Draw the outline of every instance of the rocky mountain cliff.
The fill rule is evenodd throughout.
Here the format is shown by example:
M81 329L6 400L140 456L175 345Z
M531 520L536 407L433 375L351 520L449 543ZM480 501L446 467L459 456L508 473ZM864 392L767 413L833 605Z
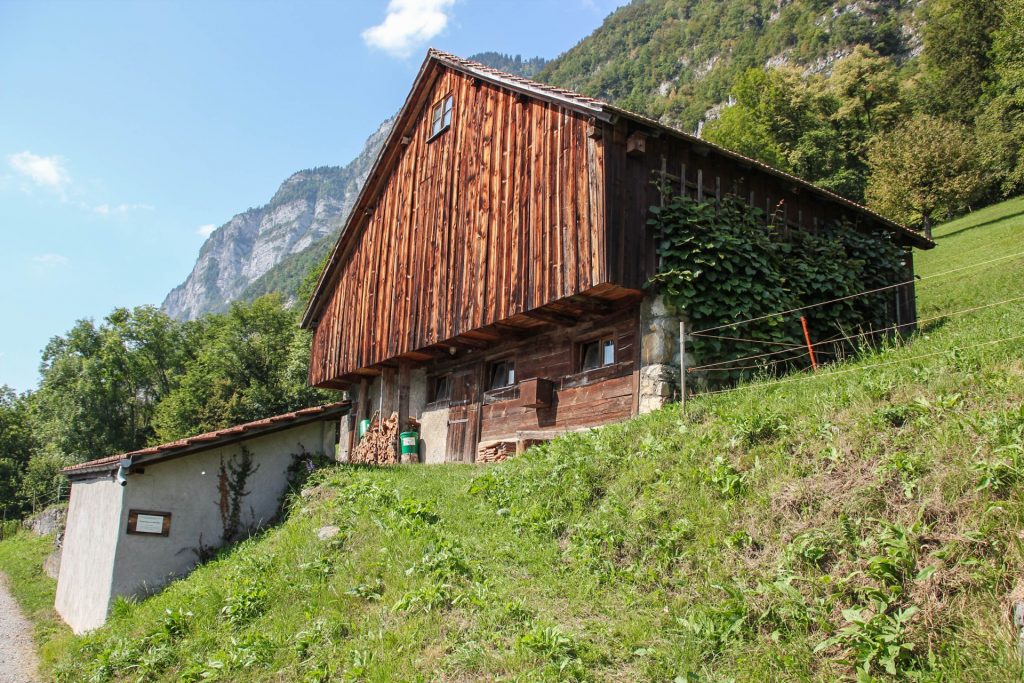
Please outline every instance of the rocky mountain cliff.
M203 245L194 268L186 280L167 295L162 306L167 313L179 319L194 319L205 313L224 310L233 300L249 298L244 294L289 256L306 253L311 247L337 235L393 122L389 118L368 138L362 151L351 163L341 167L329 166L300 171L287 178L267 205L240 213L214 231Z
M344 167L323 167L297 172L285 181L268 204L237 215L212 233L202 247L195 266L186 280L167 295L162 305L167 314L180 319L194 319L206 313L224 311L233 300L249 301L267 293L280 292L293 302L300 284L311 269L317 266L333 245L394 121L394 116L383 123L368 139L357 158ZM539 57L524 59L520 56L489 52L473 55L471 59L529 78L545 66L546 60Z

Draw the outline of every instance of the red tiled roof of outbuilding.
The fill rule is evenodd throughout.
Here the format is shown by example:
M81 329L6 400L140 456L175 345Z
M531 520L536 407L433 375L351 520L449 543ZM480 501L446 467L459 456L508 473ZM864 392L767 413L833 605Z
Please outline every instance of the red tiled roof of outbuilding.
M120 454L108 456L77 464L65 468L61 471L70 477L113 470L118 467L121 460L141 458L150 459L149 456L160 456L159 460L209 449L291 426L297 423L304 423L332 417L345 413L350 407L350 401L343 401L311 407L185 438L170 442Z

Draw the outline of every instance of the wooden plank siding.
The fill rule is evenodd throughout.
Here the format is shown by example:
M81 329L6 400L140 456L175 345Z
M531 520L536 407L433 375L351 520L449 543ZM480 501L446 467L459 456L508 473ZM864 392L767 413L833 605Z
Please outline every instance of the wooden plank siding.
M440 65L415 114L404 125L405 142L367 213L351 224L342 239L344 249L314 334L309 380L315 385L333 385L344 376L588 289L607 281L603 245L604 184L603 144L589 137L586 116L546 101L524 97ZM454 100L451 128L430 140L430 107L450 93Z
M559 431L627 419L635 414L633 375L636 365L639 325L639 302L629 302L607 315L571 326L549 328L517 341L505 341L486 350L456 359L439 358L430 368L430 378L448 374L452 376L452 410L461 409L462 403L475 403L481 412L480 432L475 441L514 438L518 431ZM488 370L495 361L508 359L515 363L517 383L538 377L554 381L554 399L551 407L537 408L522 406L515 391L503 399L481 401L480 394L468 395L463 387L461 377L488 378ZM615 340L615 364L583 373L579 371L579 349L582 342L607 338ZM462 452L462 441L452 452Z
M514 438L519 431L562 431L627 419L634 414L633 371L635 367L635 348L638 326L638 309L634 307L622 315L569 329L557 331L520 345L511 355L517 363L517 378L520 382L536 377L555 379L554 401L547 409L526 407L515 401L501 401L482 405L480 441ZM581 341L612 336L616 344L616 364L584 373L578 373L578 348Z
M834 202L826 202L794 181L765 172L753 164L739 162L716 152L714 148L627 120L620 120L616 125L605 125L603 137L611 140L605 151L605 187L608 216L606 266L610 281L625 287L641 288L657 270L658 264L653 235L646 227L650 207L660 203L656 182L661 182L663 170L668 184L676 193L682 191L691 197L712 201L728 194L736 195L770 215L778 211L775 224L784 230L816 230L818 226L846 217L853 225L869 227L873 224L860 212ZM626 139L637 130L647 133L643 153L627 154Z

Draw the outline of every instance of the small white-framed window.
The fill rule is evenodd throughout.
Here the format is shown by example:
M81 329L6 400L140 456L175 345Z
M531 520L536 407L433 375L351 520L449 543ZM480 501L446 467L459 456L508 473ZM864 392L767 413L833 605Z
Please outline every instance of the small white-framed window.
M613 338L603 338L582 343L580 346L580 366L579 370L583 372L615 364L615 343Z
M433 139L449 128L451 124L453 107L453 97L449 94L433 105L431 109L431 123L429 139Z

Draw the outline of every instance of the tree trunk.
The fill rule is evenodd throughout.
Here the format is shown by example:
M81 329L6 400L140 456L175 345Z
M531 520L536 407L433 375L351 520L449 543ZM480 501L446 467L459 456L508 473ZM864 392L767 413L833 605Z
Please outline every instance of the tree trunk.
M929 240L932 239L932 225L930 215L924 215L923 220L923 226L924 234Z

